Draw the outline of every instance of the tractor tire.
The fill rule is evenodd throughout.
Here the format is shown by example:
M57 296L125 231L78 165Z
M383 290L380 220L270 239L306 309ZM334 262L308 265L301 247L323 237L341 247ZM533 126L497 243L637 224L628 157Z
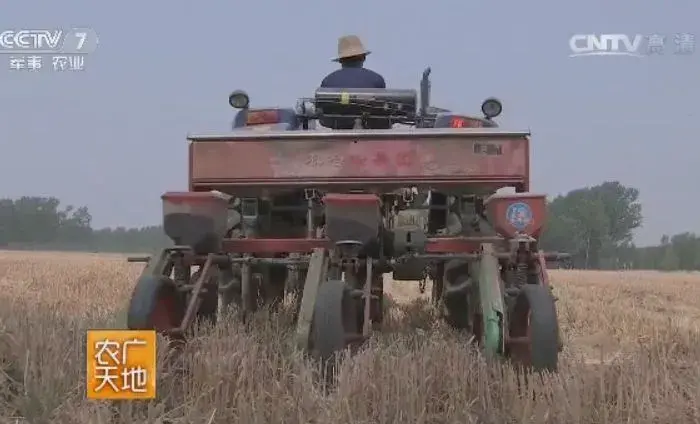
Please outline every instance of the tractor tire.
M443 319L453 328L459 330L467 330L471 328L473 319L472 312L472 305L470 305L470 284L469 263L462 260L451 260L444 265L442 287L440 287L441 295L438 304L442 303L444 312Z
M556 372L558 368L559 344L559 327L554 297L548 287L542 285L528 284L523 286L515 301L509 327L510 337L525 340L509 347L509 356L518 364L536 371L543 371Z
M346 348L351 348L356 345L362 329L358 327L357 306L357 299L352 297L349 287L341 280L328 280L320 285L316 298L311 326L309 347L312 355L320 362L322 377L327 389L333 386L337 372L337 367L339 356Z
M347 334L358 334L357 321L357 308L348 288L344 282L339 280L329 280L320 285L314 307L311 332L312 344L312 350L319 359L328 360L347 347Z
M133 290L127 313L127 328L133 330L149 330L153 329L161 333L179 327L185 315L185 301L183 297L177 290L173 281L169 278L164 276L142 275Z

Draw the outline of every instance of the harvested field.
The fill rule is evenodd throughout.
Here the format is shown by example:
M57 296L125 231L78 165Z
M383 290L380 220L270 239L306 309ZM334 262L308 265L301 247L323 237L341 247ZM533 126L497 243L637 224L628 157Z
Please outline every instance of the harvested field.
M543 378L530 392L518 391L517 377L507 366L487 365L461 338L434 320L416 284L388 283L395 301L386 328L363 352L343 364L337 391L326 396L313 385L313 369L291 345L289 319L282 313L255 333L246 333L231 320L212 329L203 329L185 353L188 374L171 370L160 375L158 401L111 404L87 401L84 394L84 329L112 326L128 298L141 265L127 263L118 255L0 252L0 422L15 422L8 417L23 416L31 423L293 423L694 423L700 422L700 274L681 273L552 271L566 346L559 375Z

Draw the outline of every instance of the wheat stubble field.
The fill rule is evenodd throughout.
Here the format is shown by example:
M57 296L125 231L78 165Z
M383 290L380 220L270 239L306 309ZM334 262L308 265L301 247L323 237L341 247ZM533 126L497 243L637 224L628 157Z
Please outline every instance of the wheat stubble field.
M566 345L559 375L540 378L529 390L518 390L518 377L506 366L487 364L462 338L435 321L416 284L388 284L395 302L385 329L361 353L343 363L336 392L326 395L313 384L313 367L291 346L289 321L283 312L254 333L244 331L233 318L215 328L201 328L182 358L187 372L174 365L160 374L157 401L114 404L87 401L84 394L84 329L113 327L141 268L138 264L127 264L120 255L0 252L0 422L15 422L10 416L21 416L33 423L329 423L700 423L700 273L552 271Z

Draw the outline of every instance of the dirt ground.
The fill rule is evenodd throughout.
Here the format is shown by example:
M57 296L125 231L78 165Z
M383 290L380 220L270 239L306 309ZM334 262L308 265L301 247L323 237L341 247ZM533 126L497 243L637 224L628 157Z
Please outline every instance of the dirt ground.
M151 402L104 403L85 400L85 329L111 327L124 307L141 266L127 263L121 255L0 252L0 423L13 423L18 415L33 423L305 423L700 423L700 273L551 271L565 343L560 372L553 376L530 378L528 389L507 364L488 364L463 338L438 321L427 303L429 288L421 296L417 283L387 282L387 290L395 301L383 332L375 337L361 353L343 362L336 391L326 395L314 383L314 366L293 347L291 319L284 312L268 320L261 316L255 332L247 331L232 317L214 328L201 328L181 359L180 368L173 365L159 373L158 398Z

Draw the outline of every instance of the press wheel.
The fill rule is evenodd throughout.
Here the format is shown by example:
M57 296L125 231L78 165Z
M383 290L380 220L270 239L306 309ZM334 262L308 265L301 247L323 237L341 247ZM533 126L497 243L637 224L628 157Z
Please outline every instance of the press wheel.
M138 281L133 290L127 314L127 329L142 330L154 329L161 333L177 328L183 320L185 312L185 302L183 297L177 290L174 283L170 278L163 276L144 275Z
M515 301L510 318L508 350L508 355L515 364L538 371L556 371L558 367L559 341L559 330L554 298L547 286L529 284L523 286Z
M310 350L315 357L321 360L328 378L333 374L334 365L337 355L357 341L361 339L360 329L358 325L359 320L357 314L357 300L351 296L350 290L342 280L329 280L319 286L316 299L311 327Z

